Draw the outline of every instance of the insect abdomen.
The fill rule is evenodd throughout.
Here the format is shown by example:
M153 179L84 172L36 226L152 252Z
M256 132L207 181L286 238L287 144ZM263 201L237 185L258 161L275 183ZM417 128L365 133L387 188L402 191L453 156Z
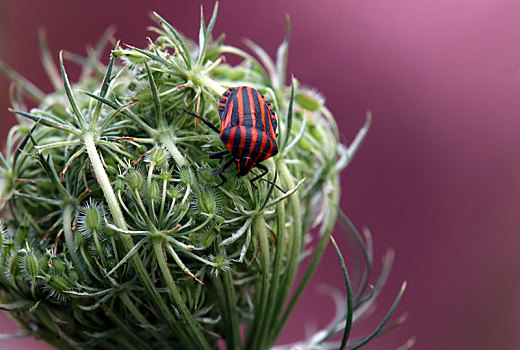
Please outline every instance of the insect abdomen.
M257 163L277 154L278 152L278 148L275 139L265 131L245 126L232 126L230 125L222 130L220 138L230 152L235 158L239 158L247 156L253 159Z
M268 158L277 154L278 150L276 142L276 116L273 109L267 100L255 89L243 86L230 88L223 94L220 100L218 109L221 120L221 128L220 137L232 155L237 158L246 156L252 158L256 162L260 162Z

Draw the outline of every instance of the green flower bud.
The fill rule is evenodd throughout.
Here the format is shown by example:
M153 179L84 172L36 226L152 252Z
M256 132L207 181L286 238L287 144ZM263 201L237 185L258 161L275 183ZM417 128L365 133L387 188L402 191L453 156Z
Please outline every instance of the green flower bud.
M201 179L207 183L213 183L214 179L214 178L211 172L206 164L205 164L199 169L198 173Z
M104 158L105 165L108 167L116 168L117 167L117 163L116 163L115 159L111 158L106 158L105 160Z
M0 253L0 264L2 261L1 259L9 257L12 253L12 252L15 248L13 239L9 238L11 237L6 236L5 238L4 236L4 242L2 247L3 251L1 255ZM1 263L0 265L1 267Z
M160 181L161 182L165 181L168 182L172 181L172 176L168 172L163 170L157 177Z
M177 207L178 213L182 213L188 209L190 205L188 202L188 200ZM191 216L194 217L195 215L195 213L191 213Z
M188 237L189 244L195 246L199 245L201 238L199 234L195 233L196 234L192 234L189 236Z
M149 189L148 188L149 194L149 199L153 201L158 201L161 195L161 190L159 184L155 181L153 180L150 185L151 185Z
M190 170L188 166L182 166L182 167L180 171L180 178L182 183L186 185L191 184L191 175Z
M134 100L146 102L149 102L153 100L153 96L152 95L151 90L144 90L139 92L134 96Z
M39 274L40 270L40 266L38 258L34 253L35 252L29 252L24 256L23 261L23 269L26 275L27 275L32 278L36 277Z
M214 215L217 210L217 201L214 189L208 188L203 188L197 196L197 204L199 211L207 214Z
M217 277L221 271L224 271L229 270L230 266L230 262L226 257L222 256L217 256L212 259L215 265L211 271L213 275Z
M129 345L124 329L132 329L135 348L215 349L224 338L229 346L242 347L240 332L247 331L247 344L264 348L276 342L277 332L264 332L283 322L285 308L270 308L270 302L288 303L300 262L306 257L310 232L308 207L321 197L320 216L321 239L328 239L339 201L339 167L334 166L336 150L342 147L333 135L337 128L318 94L295 85L291 137L302 132L299 142L274 154L271 141L258 131L269 127L267 104L246 88L241 95L223 92L230 86L253 86L271 103L278 119L279 143L287 130L291 88L287 83L287 39L279 49L275 63L258 47L252 46L252 56L225 44L211 32L215 19L204 15L200 45L187 39L162 18L156 18L160 28L154 29L156 44L140 49L130 45L114 49L110 69L104 68L94 49L89 57L75 61L90 71L94 61L96 74L82 76L81 82L65 81L65 87L44 96L29 117L33 119L43 117L40 123L19 123L8 134L0 164L0 208L10 231L0 233L0 297L7 303L20 300L35 307L29 312L13 310L23 328L30 326L31 333L64 348L81 348L82 344L92 349L125 348ZM232 101L244 118L238 118L241 124L225 146L207 123L195 128L196 119L185 111L195 112L219 128L223 105L218 99ZM248 155L257 160L267 156L270 173L251 186L247 183L262 172L257 167L241 178L226 147L232 144L234 156ZM212 167L224 167L226 184L215 189L222 179L212 174ZM237 65L225 61L223 56L234 53L244 59ZM101 334L100 323L109 312L110 330ZM272 181L277 173L276 182L283 191L271 190L264 180ZM94 92L105 101L88 94L69 95L80 89ZM253 108L264 117L250 125ZM210 153L226 155L220 160L207 161ZM324 251L318 248L314 257L319 258ZM330 334L339 332L335 322ZM60 173L66 164L70 165L65 173ZM211 275L224 274L214 281ZM77 214L71 210L80 203ZM55 147L66 143L77 146Z
M114 186L116 191L123 191L124 189L124 180L118 177L115 182L115 186Z
M8 273L12 278L16 278L20 273L20 256L25 253L18 251L14 251L10 256L8 259L8 263L9 269Z
M71 266L68 270L68 275L71 281L76 282L80 280L80 276L76 268L72 267Z
M168 159L168 154L164 149L157 147L156 147L149 156L149 161L156 165L154 166L161 167L167 165Z
M113 50L111 54L115 57L119 57L123 56L130 62L134 64L137 64L142 63L147 61L146 56L133 50Z
M143 176L139 171L135 170L132 169L127 172L125 176L125 180L129 189L133 192L135 191L142 192L145 186L145 180Z
M298 141L298 147L304 151L311 152L313 148L312 149L312 145L303 137Z
M170 187L167 192L169 196L173 199L175 199L179 197L179 191L177 187Z
M64 299L68 297L67 295L63 293L63 292L71 290L71 285L67 280L66 278L59 275L53 275L48 277L47 282L48 287L50 291L51 295L58 299Z
M317 127L317 125L315 124L311 124L309 128L311 134L314 138L320 142L321 142L327 137L325 133L324 132L322 127Z
M6 200L10 197L11 197L12 193L14 190L14 178L11 173L7 172L8 171L4 171L0 173L0 203Z
M85 209L85 223L86 227L89 232L101 232L103 228L103 223L104 223L102 215L97 205L96 206L95 204Z
M156 40L156 44L158 45L161 45L165 43L166 43L166 38L165 38L161 36L162 37L158 37Z
M320 95L315 92L306 90L308 91L300 91L296 92L294 98L297 104L303 108L308 110L314 112L318 111L321 107L323 103L323 99Z
M110 268L110 269L116 266L117 262L117 261L114 255L110 253L109 252L106 257L108 268Z
M39 265L42 272L47 273L49 269L49 260L46 256L42 255L38 258Z
M51 260L51 264L52 270L55 274L59 274L60 275L64 273L66 269L66 265L61 259L57 258L54 258Z
M108 174L113 175L117 174L117 168L113 166L109 165L107 165L106 168L106 170Z
M146 146L142 145L138 145L137 147L137 151L142 154L146 152L147 152L147 150Z
M245 77L245 72L241 70L234 69L229 66L221 66L215 70L216 74L225 76L228 79L232 81L235 80L241 80Z

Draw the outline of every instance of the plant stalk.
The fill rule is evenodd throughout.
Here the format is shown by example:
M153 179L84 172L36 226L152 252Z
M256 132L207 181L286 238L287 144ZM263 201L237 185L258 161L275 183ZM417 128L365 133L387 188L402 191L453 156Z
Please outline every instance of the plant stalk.
M153 245L157 261L162 274L170 293L172 300L175 304L177 310L184 319L187 328L186 331L188 335L191 339L190 343L196 342L197 345L193 347L197 349L212 350L199 328L196 322L187 307L171 274L169 267L168 268L166 257L163 250L163 244L161 240L156 240Z
M253 332L248 334L248 339L246 339L246 349L254 349L263 350L265 339L261 337L266 327L265 321L266 321L269 298L270 280L270 255L268 237L269 234L266 228L266 223L262 215L258 215L253 222L253 233L258 236L260 248L259 258L261 267L261 278L259 282L261 288L257 297L257 301L255 305L255 318L247 330Z
M91 280L87 273L84 265L81 261L76 251L76 244L73 236L72 229L73 214L75 210L74 206L71 204L67 204L63 211L63 227L65 239L66 246L73 263L79 269L79 273L85 277L87 282Z
M84 141L95 176L103 192L110 209L115 225L122 229L127 230L127 225L109 179L105 171L95 145L94 136L93 132L86 132L84 136ZM143 262L139 254L134 254L131 258L132 263L140 279L149 293L152 299L169 324L172 329L178 334L180 339L187 344L190 344L190 339L184 332L162 298L157 290L144 266ZM133 248L134 244L133 239L126 235L120 235L125 248L128 252Z

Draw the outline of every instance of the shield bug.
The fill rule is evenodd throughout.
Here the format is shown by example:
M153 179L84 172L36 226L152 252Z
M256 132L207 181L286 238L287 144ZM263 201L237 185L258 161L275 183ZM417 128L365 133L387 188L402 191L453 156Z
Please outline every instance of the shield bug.
M277 138L277 122L276 115L271 105L264 96L255 89L247 86L229 88L223 93L218 104L218 111L221 121L221 126L220 130L209 121L185 109L185 112L195 117L203 122L214 131L218 133L227 150L211 154L209 158L223 160L226 156L231 155L230 159L216 172L222 180L218 187L224 184L227 180L223 174L228 167L235 163L238 171L238 176L243 176L251 172L256 176L249 181L255 187L254 181L261 179L274 185L283 192L280 188L270 181L262 178L268 173L268 167L260 163L278 153ZM254 166L262 171L259 175L251 171Z

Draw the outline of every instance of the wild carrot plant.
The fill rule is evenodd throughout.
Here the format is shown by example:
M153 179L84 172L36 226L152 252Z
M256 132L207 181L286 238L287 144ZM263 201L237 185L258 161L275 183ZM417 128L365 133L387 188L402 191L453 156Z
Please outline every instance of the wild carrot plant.
M373 258L369 233L360 234L344 216L364 258L355 268L362 271L360 283L352 285L342 256L331 235L337 218L340 194L339 173L349 164L369 128L370 118L349 147L340 143L336 122L318 94L302 86L295 77L286 85L289 29L273 63L263 49L248 40L249 52L224 44L222 36L215 39L211 36L217 15L217 4L208 23L202 14L198 43L192 42L156 13L155 39L145 48L119 45L108 31L87 57L61 52L56 66L42 35L41 42L43 63L56 91L46 94L1 62L0 66L13 82L11 91L12 111L19 121L9 132L4 153L0 153L0 201L3 219L0 238L0 305L20 324L21 334L35 336L60 349L217 349L220 341L230 350L272 348L307 284L331 239L344 269L346 293L332 324L296 346L300 349L359 348L394 325L387 322L402 294L402 289L387 317L373 333L357 340L349 337L351 327L369 309L388 275L393 255L385 256L382 273L373 286L368 285ZM219 137L183 110L191 110L218 125L218 100L228 87L245 85L257 89L271 102L278 117L278 155L264 162L270 170L265 181L250 182L252 175L241 177L230 171L225 184L217 188L219 161L207 158L209 153L226 150ZM80 64L81 73L77 82L70 82L66 69L73 63ZM301 280L295 280L299 264L306 259L311 260ZM103 49L108 43L113 46L108 64L103 63ZM223 57L236 54L243 62L232 67ZM27 109L24 99L35 101L37 108Z

